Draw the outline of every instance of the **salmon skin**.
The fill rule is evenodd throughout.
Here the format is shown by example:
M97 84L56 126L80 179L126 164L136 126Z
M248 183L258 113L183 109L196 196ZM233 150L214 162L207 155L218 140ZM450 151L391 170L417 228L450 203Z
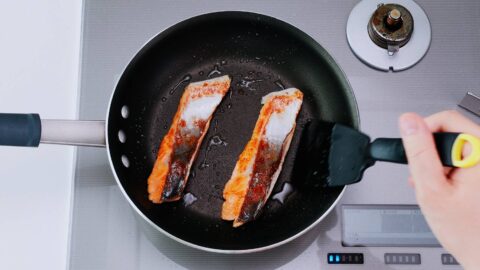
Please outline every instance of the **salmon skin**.
M262 98L262 108L251 138L240 155L233 172L223 191L224 202L222 208L222 220L233 220L233 227L237 227L256 218L261 211L271 193L282 168L283 162L290 145L296 125L296 118L300 110L303 99L303 94L300 90L293 88L271 93Z
M197 154L200 145L209 127L210 121L214 112L229 89L231 80L229 76L225 76L189 84L186 88L181 98L180 103L169 130L163 139L159 147L157 158L151 173L148 179L148 189L149 199L154 203L159 203L179 200L187 183L188 178L191 166Z

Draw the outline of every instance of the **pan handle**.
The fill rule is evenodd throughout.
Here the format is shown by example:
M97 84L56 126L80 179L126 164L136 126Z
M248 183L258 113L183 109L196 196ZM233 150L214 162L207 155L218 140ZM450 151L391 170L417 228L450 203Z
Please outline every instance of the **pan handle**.
M105 147L105 121L89 121L67 120L50 120L40 119L39 114L12 114L0 113L0 145L36 147L41 143L84 146Z

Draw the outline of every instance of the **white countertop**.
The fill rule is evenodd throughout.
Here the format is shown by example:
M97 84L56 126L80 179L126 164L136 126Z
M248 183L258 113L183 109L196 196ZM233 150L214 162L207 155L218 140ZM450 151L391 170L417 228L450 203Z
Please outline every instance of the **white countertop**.
M25 1L4 1L0 10L0 112L31 113L39 113L42 118L64 119L75 119L77 110L77 95L82 1L67 1L55 0L45 1L27 0ZM28 148L0 147L0 179L2 186L0 190L0 269L65 269L68 252L67 242L68 238L72 188L74 147L42 145L38 149Z

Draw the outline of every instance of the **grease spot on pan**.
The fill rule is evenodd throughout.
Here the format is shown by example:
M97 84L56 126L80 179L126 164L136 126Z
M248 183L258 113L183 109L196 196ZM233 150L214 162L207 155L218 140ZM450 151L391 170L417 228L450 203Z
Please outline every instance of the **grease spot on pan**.
M288 197L293 191L293 188L291 184L287 182L285 182L280 192L275 194L272 198L273 199L278 201L283 204Z
M183 204L186 206L188 206L194 203L197 199L198 198L191 193L188 193L183 196Z
M219 134L212 136L209 140L209 141L204 157L203 161L201 163L198 168L201 170L203 170L209 167L210 165L207 160L208 160L208 155L209 153L212 149L212 147L225 146L229 145L228 144L227 141L220 135Z
M285 89L285 85L283 84L281 80L278 80L274 82L276 86L277 86L281 89L283 89L281 90Z
M219 69L218 65L214 65L214 69L209 72L207 76L209 78L210 78L215 75L217 75L215 74L221 75L222 73Z
M173 95L179 86L184 83L190 82L190 81L192 78L190 74L188 74L184 76L181 81L180 81L170 90L169 94L172 95Z
M240 80L240 81L237 85L237 86L249 89L250 90L254 91L257 89L252 87L252 84L264 81L261 79L250 79L249 77L245 77L245 78Z

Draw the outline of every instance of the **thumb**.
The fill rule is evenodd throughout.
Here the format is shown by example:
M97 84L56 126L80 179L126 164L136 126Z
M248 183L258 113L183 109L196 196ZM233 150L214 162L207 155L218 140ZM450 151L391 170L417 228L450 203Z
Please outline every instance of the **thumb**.
M409 165L409 169L416 189L421 194L432 192L440 192L445 189L448 183L444 174L443 168L434 141L433 136L422 117L413 113L406 113L401 116L399 120L399 125L406 154Z

